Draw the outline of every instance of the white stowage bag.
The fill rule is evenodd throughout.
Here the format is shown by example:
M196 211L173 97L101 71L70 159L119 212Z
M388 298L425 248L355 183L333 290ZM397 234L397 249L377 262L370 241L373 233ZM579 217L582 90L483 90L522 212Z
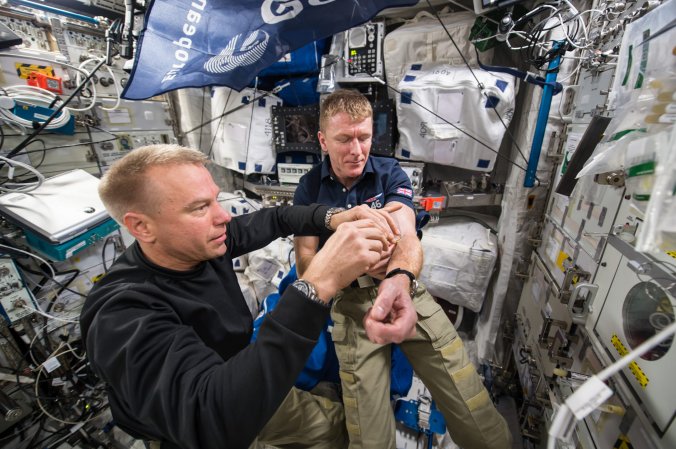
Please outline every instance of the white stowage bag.
M293 254L293 245L291 240L287 238L280 238L275 240L265 247L259 250L248 253L248 265L243 272L251 282L255 293L260 303L267 296L272 293L278 292L279 284L289 271L290 267L289 260L294 264Z
M271 109L273 105L282 105L282 100L272 94L255 101L251 101L265 93L248 87L239 92L226 87L214 87L212 93L212 119L216 119L211 124L212 134L215 138L213 146L213 153L215 163L226 168L245 174L253 173L270 174L275 172L276 156L272 142ZM247 104L236 111L219 118L224 113L244 105Z
M469 69L442 64L421 66L408 71L397 87L401 93L397 97L397 114L400 137L395 156L401 159L429 162L472 170L488 172L492 171L499 148L507 127L513 118L516 90L516 78L510 75L474 69L473 73ZM483 90L478 86L475 77L483 84Z
M437 18L424 10L414 18L386 35L383 46L384 52L384 65L387 84L393 87L397 86L412 64L419 63L444 63L464 68L465 63ZM470 31L477 17L471 12L441 14L442 21L472 68L478 67L474 45L469 41ZM480 53L481 63L490 64L493 56L493 49Z
M419 278L432 295L476 312L480 311L497 258L497 237L488 230L485 226L466 217L448 217L442 219L438 224L426 227L423 233L422 246L424 253L424 263Z

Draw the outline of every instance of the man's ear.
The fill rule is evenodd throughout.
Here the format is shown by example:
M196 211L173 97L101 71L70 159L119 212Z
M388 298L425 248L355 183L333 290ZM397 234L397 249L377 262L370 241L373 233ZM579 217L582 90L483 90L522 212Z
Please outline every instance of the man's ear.
M319 130L317 134L318 136L318 140L322 150L324 153L328 153L328 151L326 147L326 138L322 132L320 131Z
M154 242L156 238L154 234L154 227L152 224L152 219L145 214L134 212L127 212L123 218L123 223L133 237L142 242L149 243Z

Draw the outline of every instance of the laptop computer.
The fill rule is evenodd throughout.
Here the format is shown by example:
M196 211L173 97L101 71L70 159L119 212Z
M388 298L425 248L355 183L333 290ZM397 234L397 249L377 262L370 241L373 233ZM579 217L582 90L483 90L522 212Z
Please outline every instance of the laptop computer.
M38 189L26 193L14 192L0 195L0 214L6 217L13 222L44 239L55 244L60 244L72 239L98 225L110 217L98 195L98 189L99 179L80 168L46 179Z

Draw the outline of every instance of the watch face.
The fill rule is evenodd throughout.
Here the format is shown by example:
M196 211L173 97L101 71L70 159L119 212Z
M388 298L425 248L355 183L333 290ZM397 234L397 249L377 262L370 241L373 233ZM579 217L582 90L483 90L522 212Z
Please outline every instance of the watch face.
M310 290L309 285L305 282L301 280L296 280L293 284L297 289L307 296L310 296Z

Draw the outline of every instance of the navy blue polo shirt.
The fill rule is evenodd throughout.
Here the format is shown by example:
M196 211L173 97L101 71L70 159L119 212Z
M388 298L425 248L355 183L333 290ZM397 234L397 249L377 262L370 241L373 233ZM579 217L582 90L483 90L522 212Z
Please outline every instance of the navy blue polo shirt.
M414 210L413 197L413 192L410 180L396 159L383 157L369 156L366 162L363 173L350 189L345 188L330 172L330 158L326 157L322 162L302 177L294 195L294 205L307 205L315 203L332 206L350 208L360 205L366 204L373 208L383 208L388 202L397 201L402 203ZM320 248L325 241L325 237L320 240Z

